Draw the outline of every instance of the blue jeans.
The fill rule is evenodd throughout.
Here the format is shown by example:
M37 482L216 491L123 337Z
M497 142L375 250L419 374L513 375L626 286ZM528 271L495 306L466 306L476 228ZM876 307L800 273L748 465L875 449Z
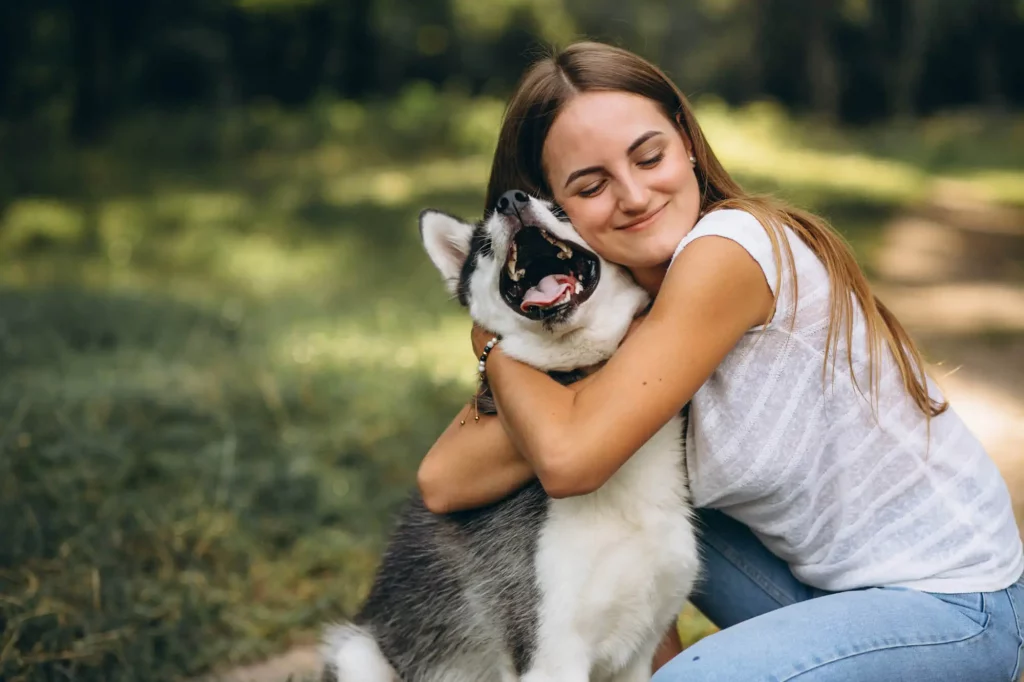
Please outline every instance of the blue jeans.
M1005 590L987 593L943 594L923 592L905 588L873 588L831 593L799 583L785 563L769 552L745 526L714 510L699 510L701 545L704 562L703 576L691 601L722 630L696 643L663 667L654 677L652 682L786 682L1016 682L1024 671L1024 578Z

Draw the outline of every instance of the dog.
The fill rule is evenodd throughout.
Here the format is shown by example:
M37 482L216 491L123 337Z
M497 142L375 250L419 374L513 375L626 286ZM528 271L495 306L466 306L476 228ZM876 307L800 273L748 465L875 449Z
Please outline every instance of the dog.
M322 646L324 682L637 682L650 679L652 659L660 640L680 612L698 574L699 563L683 457L685 421L681 414L665 425L596 492L562 499L550 498L536 480L498 503L478 509L442 515L431 514L413 494L390 540L369 595L354 621L328 628ZM478 324L499 334L503 353L567 381L578 377L573 371L608 359L620 344L635 316L646 308L650 299L624 269L599 259L555 206L519 191L510 191L482 223L472 224L438 211L426 210L419 216L422 244L454 294Z

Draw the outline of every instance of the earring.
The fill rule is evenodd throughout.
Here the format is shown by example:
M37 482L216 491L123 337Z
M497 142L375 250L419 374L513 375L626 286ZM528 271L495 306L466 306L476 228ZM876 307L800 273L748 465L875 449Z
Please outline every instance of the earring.
M689 162L690 160L691 165L695 165L696 161L696 157L695 156L691 154L689 157Z

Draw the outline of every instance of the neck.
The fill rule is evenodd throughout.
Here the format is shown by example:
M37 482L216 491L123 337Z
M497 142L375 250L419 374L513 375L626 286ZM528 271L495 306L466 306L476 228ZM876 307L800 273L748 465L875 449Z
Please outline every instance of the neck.
M630 271L635 281L653 297L656 296L659 291L668 269L668 263L660 265L647 267L632 268Z

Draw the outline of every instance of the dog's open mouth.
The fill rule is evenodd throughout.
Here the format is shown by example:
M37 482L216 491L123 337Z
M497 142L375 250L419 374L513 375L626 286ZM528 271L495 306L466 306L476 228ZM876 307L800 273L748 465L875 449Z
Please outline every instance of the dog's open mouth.
M502 297L509 306L529 319L548 320L567 313L589 298L595 289L600 276L600 265L596 255L577 245L559 240L541 227L526 226L516 231L501 273L499 285Z

